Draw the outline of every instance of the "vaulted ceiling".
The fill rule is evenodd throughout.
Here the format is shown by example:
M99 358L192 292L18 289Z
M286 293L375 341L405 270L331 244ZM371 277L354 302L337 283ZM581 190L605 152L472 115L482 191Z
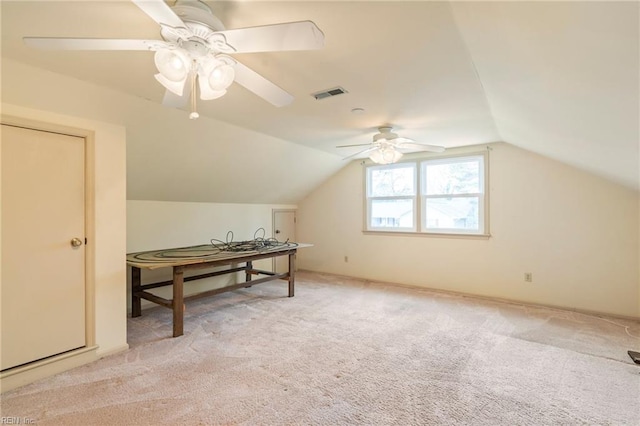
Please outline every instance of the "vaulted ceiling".
M368 143L378 126L391 124L400 135L425 143L453 147L503 141L590 171L629 187L639 189L640 43L638 2L555 2L309 1L205 1L228 29L312 19L326 36L324 50L241 54L234 57L295 96L293 104L278 109L236 84L222 98L197 104L202 120L228 124L220 135L231 139L234 129L311 148L331 173L341 166L340 158L356 151L335 145ZM130 1L1 1L2 57L102 86L159 106L165 91L154 79L153 53L136 51L42 51L23 45L23 36L159 39L158 25ZM189 121L187 112L173 111L183 122L173 131L187 136L203 126ZM341 86L349 93L317 101L311 93ZM148 161L143 155L129 155L129 170L144 170ZM147 111L131 112L140 115L139 122L150 122ZM353 108L363 108L363 113L352 113ZM136 117L128 117L128 123L136 123ZM198 157L198 151L182 153ZM198 202L208 198L193 195ZM153 149L164 149L160 141Z

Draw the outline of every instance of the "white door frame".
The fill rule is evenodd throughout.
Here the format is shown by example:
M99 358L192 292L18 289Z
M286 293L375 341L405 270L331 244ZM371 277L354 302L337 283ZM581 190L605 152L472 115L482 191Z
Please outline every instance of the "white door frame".
M86 240L85 251L85 348L81 348L77 351L84 351L88 348L92 348L96 346L95 325L95 233L95 223L93 219L95 215L95 165L94 161L95 141L95 133L91 130L83 129L60 125L55 123L45 122L2 114L0 118L1 124L39 131L61 134L83 138L85 142L85 236ZM0 260L2 255L0 250ZM38 364L37 360L34 364Z
M276 228L276 213L290 212L294 214L294 228L297 221L297 209L293 208L278 208L276 209L272 209L272 237L277 239L276 232L275 234ZM276 258L272 258L272 271L276 272Z

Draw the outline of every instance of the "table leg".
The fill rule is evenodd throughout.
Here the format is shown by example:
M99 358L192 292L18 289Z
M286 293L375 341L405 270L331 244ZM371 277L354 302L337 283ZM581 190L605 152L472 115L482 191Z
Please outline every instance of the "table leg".
M184 281L184 275L183 268L179 266L173 266L173 298L172 302L173 314L173 337L177 337L183 335L184 304L184 297L183 293Z
M252 263L252 261L247 261L246 263L245 278L245 282L249 283L252 279L252 273L250 272L253 268ZM248 285L244 288L250 288L251 286L252 285Z
M294 297L295 272L295 265L296 253L294 252L289 254L289 267L288 290L288 297Z
M253 268L252 263L252 261L247 261L246 264L246 268L247 268L245 272L246 276L245 277L245 281L247 282L251 281L252 277L252 273L250 272Z
M137 317L141 316L141 299L138 295L137 297L135 293L141 290L141 269L137 267L131 267L131 293L132 313L132 317Z

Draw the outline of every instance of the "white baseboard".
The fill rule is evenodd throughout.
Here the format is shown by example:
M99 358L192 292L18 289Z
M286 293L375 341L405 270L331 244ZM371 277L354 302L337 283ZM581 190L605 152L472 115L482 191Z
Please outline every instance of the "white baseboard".
M0 373L0 394L5 392L41 379L49 377L82 365L95 361L100 358L97 353L98 346L85 347L43 360L34 362L27 365L14 368Z
M103 358L112 355L129 350L129 346L126 342L125 344L110 349L105 351L101 351L98 347L98 349L96 353L99 358Z

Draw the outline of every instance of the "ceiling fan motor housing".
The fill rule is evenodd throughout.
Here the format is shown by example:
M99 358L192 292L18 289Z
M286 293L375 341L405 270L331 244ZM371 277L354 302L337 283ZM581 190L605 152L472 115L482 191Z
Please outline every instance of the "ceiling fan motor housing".
M218 38L216 32L225 30L224 26L218 18L214 16L210 8L205 4L198 0L178 0L175 5L170 9L183 21L186 28L174 28L170 26L162 25L161 32L162 38L169 43L173 43L184 50L190 57L191 61L197 61L208 56L210 54L217 56L217 53L222 52L227 53L231 48L226 43L225 38L221 33Z
M189 27L196 35L198 27L209 34L212 32L225 30L225 28L221 21L216 17L208 6L199 0L178 0L172 9Z
M208 47L201 42L196 40L179 40L178 43L180 47L181 47L190 54L192 58L196 59L203 56L208 55L209 51Z
M389 127L385 126L383 127L379 127L378 129L380 133L376 134L373 138L373 142L376 143L389 142L399 137L396 133L391 132L392 128L393 127Z
M199 42L204 45L211 38L214 33L225 30L224 26L220 20L214 16L210 8L205 4L198 0L180 0L170 9L183 21L186 26L186 30L163 25L161 29L161 36L165 41L179 43L181 45L187 41ZM187 50L191 50L187 47L183 46Z

